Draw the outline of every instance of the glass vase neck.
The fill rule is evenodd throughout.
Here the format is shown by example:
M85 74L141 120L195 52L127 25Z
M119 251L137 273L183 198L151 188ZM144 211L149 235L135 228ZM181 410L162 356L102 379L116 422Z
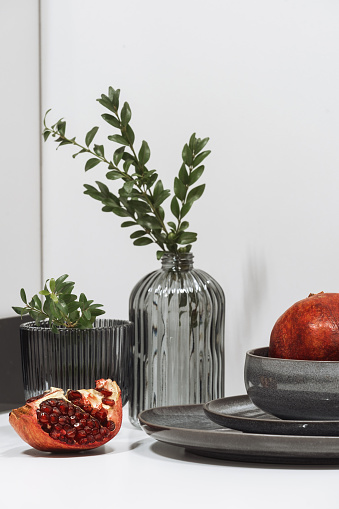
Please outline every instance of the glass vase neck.
M162 265L162 269L170 271L170 270L175 271L187 271L193 269L193 253L176 253L178 254L170 253L164 253L161 259Z

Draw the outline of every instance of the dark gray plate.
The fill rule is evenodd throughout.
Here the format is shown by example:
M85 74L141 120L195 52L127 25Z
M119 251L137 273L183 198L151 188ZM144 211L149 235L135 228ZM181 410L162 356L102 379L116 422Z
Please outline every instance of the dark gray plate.
M329 436L339 436L339 421L321 420L290 420L280 419L259 409L253 404L248 396L240 396L217 399L207 403L203 407L206 414L211 420L220 425L229 428L251 433L278 434L290 435Z
M203 409L203 405L185 405L181 406L159 407L141 412L139 416L140 423L144 431L158 441L185 448L187 451L204 456L227 460L270 463L299 464L339 464L339 437L258 434L246 433L225 428L217 425L206 416Z

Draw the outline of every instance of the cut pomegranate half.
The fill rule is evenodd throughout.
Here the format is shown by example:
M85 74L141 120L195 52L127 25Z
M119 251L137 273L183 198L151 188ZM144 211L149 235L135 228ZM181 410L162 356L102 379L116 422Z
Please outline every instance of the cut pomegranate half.
M22 439L37 450L54 452L56 451L83 450L96 448L108 442L118 433L121 427L122 413L121 391L118 385L110 379L101 379L96 381L96 389L68 390L65 397L64 390L57 388L52 388L40 395L26 401L25 405L10 412L9 417L9 422Z

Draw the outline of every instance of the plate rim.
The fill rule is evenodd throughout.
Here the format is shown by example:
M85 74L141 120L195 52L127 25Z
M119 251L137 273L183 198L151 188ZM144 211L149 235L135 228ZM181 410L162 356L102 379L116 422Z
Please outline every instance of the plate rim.
M241 420L245 422L260 421L274 424L278 423L282 423L286 424L286 428L290 424L303 424L314 425L321 424L326 425L335 424L339 426L339 420L313 420L291 419L283 419L279 417L274 418L274 416L270 419L271 418L259 419L254 419L249 417L243 416L236 416L215 411L208 408L209 405L214 403L232 399L238 399L242 398L248 400L253 406L267 415L270 416L271 414L262 410L254 404L248 395L241 395L237 396L234 396L214 399L202 404L204 411L222 417L226 417L231 420Z

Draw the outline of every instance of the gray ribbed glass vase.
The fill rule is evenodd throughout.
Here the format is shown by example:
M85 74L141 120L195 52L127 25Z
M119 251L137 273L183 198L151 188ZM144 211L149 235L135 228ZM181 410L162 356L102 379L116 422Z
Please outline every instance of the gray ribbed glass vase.
M126 404L128 396L128 380L130 369L130 344L132 329L132 325L129 321L108 319L96 319L92 329L60 328L58 333L52 332L47 321L41 322L39 327L33 322L28 322L20 326L20 335L22 366L25 399L37 396L52 386L61 388L65 391L69 389L95 388L95 380L102 378L110 378L116 381L121 389L122 403Z
M225 296L221 286L210 276L201 270L193 269L193 255L189 253L175 255L166 253L161 260L162 268L144 277L133 289L130 298L130 321L134 322L134 334L132 358L133 365L129 393L129 410L131 423L138 427L138 415L141 411L158 406L192 404L201 403L224 396L224 361Z

